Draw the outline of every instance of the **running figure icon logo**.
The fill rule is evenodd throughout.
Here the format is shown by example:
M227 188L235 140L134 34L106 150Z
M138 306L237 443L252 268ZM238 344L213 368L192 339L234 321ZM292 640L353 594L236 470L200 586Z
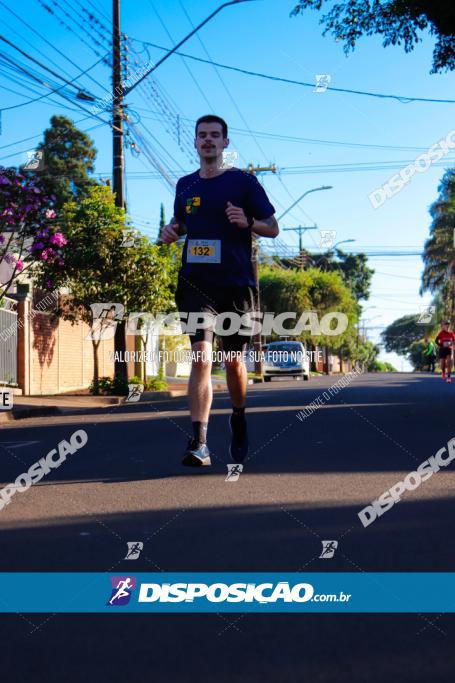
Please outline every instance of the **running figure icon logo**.
M225 480L225 481L229 481L233 482L238 480L243 470L243 465L241 464L227 464L228 474Z
M113 606L122 606L128 604L130 600L132 591L136 588L137 582L136 577L115 576L110 578L112 585L112 589L111 596L107 604Z
M338 546L338 541L334 540L326 540L322 542L322 552L318 559L329 559L333 558L336 550Z
M138 559L142 550L144 545L143 542L127 542L128 550L127 554L124 559L127 560L134 560Z
M86 340L109 340L114 338L117 322L122 321L124 312L124 306L116 302L108 302L106 303L98 302L90 305L92 312L92 324L89 332L85 337Z
M319 93L327 92L326 91L331 81L331 75L327 74L319 74L314 76L316 80L314 92Z
M140 237L138 231L134 229L122 229L122 241L119 247L125 247L127 248L132 247L136 247L140 242Z
M417 324L427 324L431 323L435 314L436 307L433 305L429 305L431 306L426 306L421 309L419 317Z
M238 159L239 155L237 151L230 151L224 150L223 152L222 163L221 168L226 169L234 167L234 166Z
M129 393L125 399L125 402L131 403L139 401L144 389L144 385L136 384L128 384L128 389Z
M320 230L320 242L319 246L322 248L326 247L331 248L335 242L336 234L336 230Z
M43 150L31 150L26 152L27 157L27 161L24 165L24 170L28 170L39 171L43 170L44 165L43 154Z

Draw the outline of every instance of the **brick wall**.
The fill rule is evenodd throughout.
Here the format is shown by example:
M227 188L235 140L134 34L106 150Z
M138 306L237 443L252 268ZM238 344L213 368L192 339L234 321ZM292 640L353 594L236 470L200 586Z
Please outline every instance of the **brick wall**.
M90 329L87 324L81 323L73 325L69 322L61 320L53 323L48 313L36 313L30 321L29 359L30 367L30 395L38 395L62 393L74 390L88 388L93 378L93 346L91 341L83 338L88 335ZM114 362L109 357L110 352L114 352L114 340L101 340L98 349L99 375L113 377L114 371Z

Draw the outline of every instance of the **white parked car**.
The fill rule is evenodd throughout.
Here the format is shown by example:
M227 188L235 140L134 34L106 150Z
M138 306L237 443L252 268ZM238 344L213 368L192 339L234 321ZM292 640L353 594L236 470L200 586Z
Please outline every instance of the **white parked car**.
M309 358L303 343L298 341L279 341L275 342L270 342L265 349L265 360L263 364L264 381L270 381L273 376L277 377L280 376L303 377L304 380L308 380L310 375L310 367Z

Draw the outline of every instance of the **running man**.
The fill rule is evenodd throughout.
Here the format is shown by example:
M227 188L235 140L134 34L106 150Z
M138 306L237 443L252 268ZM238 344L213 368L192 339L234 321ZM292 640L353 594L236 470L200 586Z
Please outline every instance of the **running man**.
M435 372L435 363L436 355L434 347L434 343L425 335L424 341L426 345L423 351L423 355L425 360L428 365L428 371Z
M121 580L116 587L117 591L112 597L108 604L113 604L114 601L119 599L123 597L127 597L130 593L133 587L134 586L130 583L130 579L128 576L125 580Z
M195 467L212 465L207 444L207 430L212 398L211 370L213 337L217 314L228 313L242 315L253 311L256 293L252 261L252 233L264 237L276 238L279 231L274 209L262 187L254 176L234 167L226 168L223 163L223 152L229 144L227 123L221 118L212 114L197 119L195 130L195 147L200 159L200 169L177 182L173 220L163 230L161 238L164 243L175 242L181 235L186 234L176 296L179 312L204 314L209 326L190 333L192 349L192 365L188 388L189 403L193 432L182 461L183 465ZM248 440L245 410L247 383L247 371L240 355L251 337L235 333L222 338L228 388L232 405L232 413L229 419L231 434L230 456L236 462L242 462L248 454Z
M448 381L446 382L451 383L452 358L452 350L454 346L455 338L454 332L449 329L450 325L450 321L444 321L442 324L442 328L435 340L436 345L439 347L439 356L441 365L442 379ZM446 372L447 374L447 380L446 377Z

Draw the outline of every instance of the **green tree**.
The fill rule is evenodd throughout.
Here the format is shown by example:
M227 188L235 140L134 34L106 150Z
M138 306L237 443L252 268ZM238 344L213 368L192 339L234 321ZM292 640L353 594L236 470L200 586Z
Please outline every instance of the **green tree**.
M395 352L400 355L408 356L409 351L411 344L421 339L426 334L431 335L435 328L435 323L428 325L423 325L418 323L419 315L407 315L396 320L387 327L381 334L386 352Z
M287 311L296 312L297 322L303 312L315 312L319 320L327 313L338 311L345 314L348 319L348 325L346 331L339 335L314 334L309 330L303 331L299 338L313 344L324 345L333 350L340 349L345 341L352 335L359 313L359 307L352 294L339 273L331 273L323 272L318 269L310 269L305 271L285 270L271 266L261 266L259 273L261 297L261 308L264 312L269 311L276 313ZM289 328L295 327L296 322L286 323Z
M396 368L391 364L387 362L383 362L376 359L372 360L374 361L369 362L367 368L369 372L397 372Z
M57 211L68 201L82 199L88 191L97 182L89 176L94 170L94 163L97 152L90 137L78 129L68 117L55 115L50 119L51 126L44 131L44 140L38 144L36 149L43 152L43 171L23 171L30 176L38 176L43 190L46 194L55 198L54 203Z
M421 292L429 290L439 296L445 316L450 317L455 324L455 249L453 236L455 228L455 169L450 169L444 175L438 190L440 195L429 210L433 220L430 229L430 237L425 243L423 256L424 264Z
M162 232L166 224L164 206L162 202L160 205L160 217L159 226L158 241L160 240Z
M376 34L383 36L383 46L396 45L403 45L406 52L410 52L421 39L421 32L427 30L437 38L433 53L432 73L455 69L455 16L453 3L446 0L365 0L345 0L336 3L321 19L320 23L325 26L324 35L329 32L339 41L344 41L344 49L346 53L354 49L359 38ZM323 5L325 10L329 0L299 0L290 16L301 14L307 9L321 10Z
M371 281L374 270L368 267L368 259L367 255L363 253L357 254L350 254L336 248L334 251L329 251L322 255L312 257L313 263L322 270L328 272L340 272L345 282L351 290L356 300L368 299L370 294Z
M414 370L423 370L427 368L428 364L428 360L424 357L423 352L426 347L426 343L422 340L418 340L411 343L408 352L407 357L409 361L413 366Z
M176 280L176 260L173 246L163 248L150 243L146 237L141 237L134 248L121 247L122 231L125 227L125 212L114 205L114 198L109 188L104 186L96 186L90 188L78 205L73 201L64 205L61 215L67 241L65 266L57 273L47 270L44 263L37 275L41 284L53 278L52 287L69 287L70 295L64 298L55 314L74 323L81 320L91 325L92 321L91 304L99 302L114 302L124 305L124 320L117 323L115 345L116 351L125 351L125 319L128 314L134 312L144 312L153 313L173 307L172 295ZM94 356L94 373L93 384L96 391L98 384L98 349L100 340L92 339ZM115 368L116 377L124 381L126 377L126 364L118 361Z

